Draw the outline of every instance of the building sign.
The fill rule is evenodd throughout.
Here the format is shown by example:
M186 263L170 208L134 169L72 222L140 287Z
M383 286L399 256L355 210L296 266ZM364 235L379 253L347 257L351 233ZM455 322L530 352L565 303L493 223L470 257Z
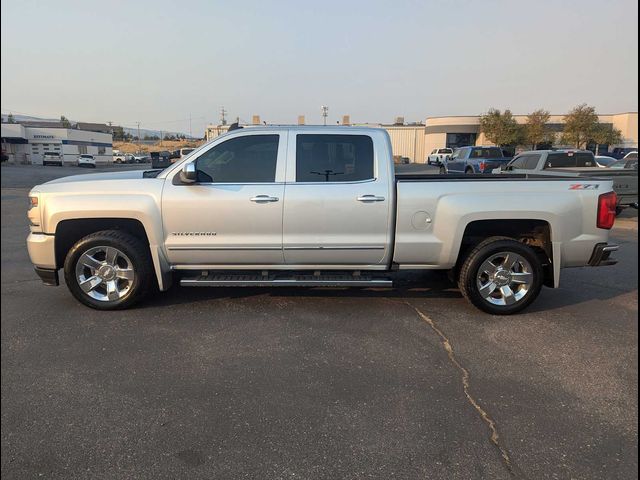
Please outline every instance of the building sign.
M55 137L52 135L42 135L34 134L33 137L35 139L52 139Z

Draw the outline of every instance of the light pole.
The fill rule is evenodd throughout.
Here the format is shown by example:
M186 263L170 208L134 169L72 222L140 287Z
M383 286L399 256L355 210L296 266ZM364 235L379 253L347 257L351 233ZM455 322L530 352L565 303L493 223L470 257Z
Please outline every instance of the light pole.
M328 106L321 106L321 114L323 118L323 125L326 126L327 119L328 115Z

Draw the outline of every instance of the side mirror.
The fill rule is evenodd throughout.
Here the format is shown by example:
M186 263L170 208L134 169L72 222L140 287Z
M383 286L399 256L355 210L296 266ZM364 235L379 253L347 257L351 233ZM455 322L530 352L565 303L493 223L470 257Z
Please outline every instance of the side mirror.
M197 172L195 162L190 162L185 164L182 169L180 173L180 178L182 182L187 183L195 183L197 179Z

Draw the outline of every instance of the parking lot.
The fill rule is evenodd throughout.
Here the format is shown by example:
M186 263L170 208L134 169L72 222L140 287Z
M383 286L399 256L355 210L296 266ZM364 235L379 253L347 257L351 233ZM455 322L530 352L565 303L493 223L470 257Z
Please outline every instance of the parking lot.
M126 312L94 312L75 301L65 287L44 287L29 262L25 245L27 193L32 185L64 175L97 172L71 167L2 166L2 252L2 472L6 478L317 478L463 478L637 478L638 312L638 221L636 210L624 212L613 231L613 241L621 245L617 266L564 270L561 289L545 289L536 303L521 315L494 318L471 307L441 272L398 275L395 289L192 289L175 287ZM108 168L140 169L140 164Z

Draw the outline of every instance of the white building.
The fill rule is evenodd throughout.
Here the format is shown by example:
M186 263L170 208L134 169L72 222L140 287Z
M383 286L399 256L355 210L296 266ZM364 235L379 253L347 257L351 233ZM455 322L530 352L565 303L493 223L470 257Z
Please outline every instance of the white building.
M15 124L1 123L2 153L7 156L10 163L29 164L41 165L44 152L62 152L65 164L76 164L80 154L90 154L94 156L98 164L112 163L112 134L99 131L82 130L60 126L54 123L32 122L33 123Z

